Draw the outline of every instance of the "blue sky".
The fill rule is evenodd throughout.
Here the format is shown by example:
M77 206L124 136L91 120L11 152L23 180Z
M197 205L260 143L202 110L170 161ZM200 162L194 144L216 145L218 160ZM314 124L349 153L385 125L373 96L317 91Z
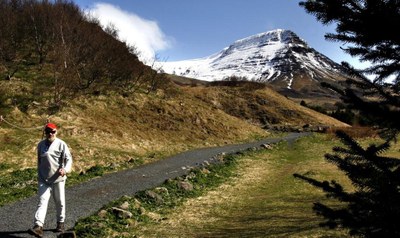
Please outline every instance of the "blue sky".
M298 0L203 0L199 1L191 0L141 0L117 1L104 0L100 1L86 0L74 0L83 9L90 12L100 19L102 24L112 23L119 31L120 38L128 43L136 46L143 57L147 58L156 55L157 59L163 61L175 61L205 57L218 52L235 41L252 35L276 29L284 29L291 30L308 43L311 47L324 54L336 62L347 61L358 67L358 61L343 53L339 43L324 40L324 34L328 32L334 32L334 26L325 26L316 20L314 16L307 14L304 9L298 6Z

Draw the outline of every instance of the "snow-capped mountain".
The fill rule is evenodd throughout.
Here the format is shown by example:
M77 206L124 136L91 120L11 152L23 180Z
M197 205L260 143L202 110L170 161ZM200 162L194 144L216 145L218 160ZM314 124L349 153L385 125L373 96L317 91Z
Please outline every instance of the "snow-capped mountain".
M335 81L343 79L344 75L339 64L336 63L307 45L305 41L299 38L293 31L278 29L271 31L258 34L239 40L217 53L204 58L181 61L160 63L163 71L167 73L208 81L214 81L223 80L231 76L242 77L252 80L270 84L280 91L293 91L307 93L319 91L319 83L322 81Z

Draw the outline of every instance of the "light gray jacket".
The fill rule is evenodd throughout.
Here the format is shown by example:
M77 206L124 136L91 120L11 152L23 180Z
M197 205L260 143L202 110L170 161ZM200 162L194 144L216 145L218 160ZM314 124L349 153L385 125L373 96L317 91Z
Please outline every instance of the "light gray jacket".
M72 156L68 147L66 143L60 139L57 138L50 144L47 139L40 141L37 147L38 155L38 177L39 181L49 184L61 182L66 180L66 176L59 176L58 171L59 168L64 168L67 173L71 171L72 165Z

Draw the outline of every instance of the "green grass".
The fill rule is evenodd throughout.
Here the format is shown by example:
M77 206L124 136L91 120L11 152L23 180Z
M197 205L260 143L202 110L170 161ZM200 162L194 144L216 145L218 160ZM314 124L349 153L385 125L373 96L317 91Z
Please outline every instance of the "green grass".
M108 237L117 232L126 232L128 227L135 223L146 224L152 224L157 223L157 220L170 213L170 211L179 206L188 199L200 196L211 189L215 188L227 181L230 177L234 175L235 171L237 156L230 155L220 159L222 163L214 164L208 168L194 169L188 175L171 180L167 180L162 186L151 190L138 192L134 197L130 197L126 196L103 207L102 210L106 211L106 216L100 217L96 214L87 218L81 219L76 223L75 230L78 237ZM134 215L129 219L122 219L112 211L112 207L117 207L126 202L131 204L129 211ZM182 181L186 181L193 185L193 190L185 190L179 185ZM156 195L156 197L149 195L149 191L153 191ZM153 216L148 214L158 214L156 221Z
M312 211L312 204L317 201L337 204L333 201L329 200L318 190L312 188L304 182L293 177L294 172L303 172L317 176L336 176L336 170L326 171L321 161L323 153L330 148L331 144L327 141L320 141L321 137L311 137L301 140L292 146L282 142L272 151L264 151L247 155L242 159L249 161L241 166L249 166L253 163L262 165L267 172L265 174L258 171L253 175L262 179L253 181L241 186L224 195L229 197L228 201L222 201L212 206L206 215L197 220L209 218L218 222L209 222L197 224L181 224L189 230L197 231L194 233L190 232L185 235L189 236L194 235L200 237L327 237L343 237L345 233L339 230L331 230L320 227L321 217L316 216ZM161 233L157 237L167 236L176 238L182 230L171 232L166 229L160 229ZM253 170L244 170L249 174ZM147 237L151 237L150 233L145 233ZM235 195L235 190L241 191Z
M302 139L295 144L279 143L273 150L251 151L241 154L225 157L223 164L213 165L206 170L198 169L194 170L187 176L167 181L160 187L137 193L134 197L124 197L103 207L103 216L96 214L78 221L75 228L78 237L342 237L346 236L346 231L340 230L330 230L319 225L324 220L312 211L313 203L317 201L338 206L342 205L336 201L326 198L323 193L310 185L293 177L294 173L306 174L315 178L335 178L346 183L345 176L324 161L323 155L331 150L332 146L339 142L332 140L326 136L317 135ZM117 207L125 202L130 203L128 211L132 213L132 217L127 219L122 218L113 211L112 207ZM193 190L185 191L177 185L182 181L187 181L193 184ZM148 196L150 190L157 194L156 198Z
M32 169L16 170L11 173L0 177L0 207L5 204L13 202L32 195L36 192L36 182L37 174L36 169L30 168Z

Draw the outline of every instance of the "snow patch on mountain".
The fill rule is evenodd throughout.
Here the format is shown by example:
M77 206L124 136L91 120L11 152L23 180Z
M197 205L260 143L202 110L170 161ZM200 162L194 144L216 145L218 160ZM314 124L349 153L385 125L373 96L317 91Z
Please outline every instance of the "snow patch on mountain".
M275 80L284 80L287 84L288 89L292 88L294 77L294 73L302 73L310 75L311 78L315 78L333 74L338 72L339 65L328 58L308 46L306 42L298 37L294 32L288 30L278 29L271 31L262 33L238 40L218 53L202 58L189 60L170 62L157 62L157 67L162 69L166 73L209 81L222 80L232 76L240 77L244 77L250 80L265 82L272 82Z

